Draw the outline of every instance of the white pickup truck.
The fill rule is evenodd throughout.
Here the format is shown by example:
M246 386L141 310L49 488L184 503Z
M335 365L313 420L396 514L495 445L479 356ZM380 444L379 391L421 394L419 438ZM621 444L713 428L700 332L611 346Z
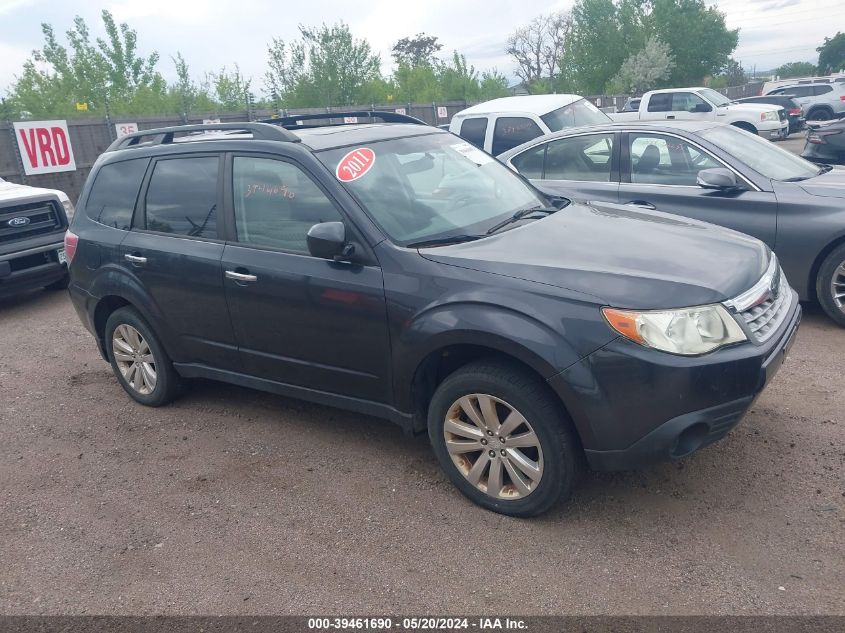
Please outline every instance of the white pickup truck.
M765 104L736 103L712 89L701 87L656 90L645 93L642 97L637 111L612 114L609 116L615 121L622 122L635 121L686 120L713 121L733 125L769 139L783 139L788 135L788 120L782 107Z

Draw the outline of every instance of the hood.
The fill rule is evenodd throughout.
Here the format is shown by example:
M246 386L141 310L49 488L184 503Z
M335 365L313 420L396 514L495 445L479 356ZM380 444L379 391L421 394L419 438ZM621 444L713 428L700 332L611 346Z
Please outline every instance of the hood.
M808 180L799 182L802 189L812 195L826 197L845 198L845 170L834 168L829 172L813 177Z
M47 195L55 195L61 200L69 199L62 191L29 186L5 181L0 181L0 202L11 201L23 201L30 198L41 198Z
M655 309L693 306L718 302L734 297L749 289L764 273L769 261L768 247L751 237L712 225L663 213L644 211L621 205L595 202L587 204L573 203L553 215L477 241L419 250L424 257L437 262L561 287L596 297L605 304L620 308Z
M742 103L730 103L726 107L733 111L741 111L753 113L760 113L776 111L782 108L781 106L770 104Z

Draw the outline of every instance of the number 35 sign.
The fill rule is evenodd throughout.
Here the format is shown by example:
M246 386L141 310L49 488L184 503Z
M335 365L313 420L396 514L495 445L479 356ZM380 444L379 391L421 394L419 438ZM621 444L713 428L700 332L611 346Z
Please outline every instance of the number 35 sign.
M117 138L130 134L138 132L138 127L137 123L116 123L115 128Z

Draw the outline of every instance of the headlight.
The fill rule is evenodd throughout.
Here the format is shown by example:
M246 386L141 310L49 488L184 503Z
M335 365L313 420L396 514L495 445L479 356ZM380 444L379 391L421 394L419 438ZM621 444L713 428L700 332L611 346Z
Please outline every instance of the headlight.
M620 310L606 307L601 310L610 326L621 335L641 345L667 352L683 355L700 355L717 349L728 344L746 341L748 337L722 304L663 311L642 311Z
M69 224L72 219L75 211L74 206L69 199L62 200L62 202L67 218Z
M765 112L761 114L761 121L778 121L779 119L777 112Z

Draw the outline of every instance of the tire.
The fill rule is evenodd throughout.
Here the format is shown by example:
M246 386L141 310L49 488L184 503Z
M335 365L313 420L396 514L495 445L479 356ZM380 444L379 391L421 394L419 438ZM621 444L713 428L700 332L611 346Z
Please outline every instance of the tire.
M69 274L65 273L63 277L45 286L45 289L53 291L64 290L68 288L69 282Z
M473 502L492 511L516 517L529 517L541 514L558 502L570 497L584 466L583 452L572 426L561 405L541 380L518 368L494 361L478 361L461 368L446 378L437 388L431 400L428 415L428 430L434 452L441 466L455 486ZM511 412L521 415L524 423L506 423ZM466 407L472 409L480 423L473 423ZM493 483L494 472L500 473L499 485ZM495 484L497 496L485 491ZM493 432L490 427L502 428L505 433ZM518 486L512 472L523 482ZM534 472L535 480L524 473Z
M841 244L832 251L821 264L817 278L816 291L819 302L824 310L831 319L841 326L845 327L845 244Z
M133 399L146 406L157 407L171 402L181 391L181 380L159 340L152 329L136 310L130 307L123 307L112 313L108 318L105 329L105 345L113 372L124 389ZM136 360L144 357L150 358L146 363Z
M810 111L807 116L807 121L830 121L833 117L833 112L825 108L817 108Z

